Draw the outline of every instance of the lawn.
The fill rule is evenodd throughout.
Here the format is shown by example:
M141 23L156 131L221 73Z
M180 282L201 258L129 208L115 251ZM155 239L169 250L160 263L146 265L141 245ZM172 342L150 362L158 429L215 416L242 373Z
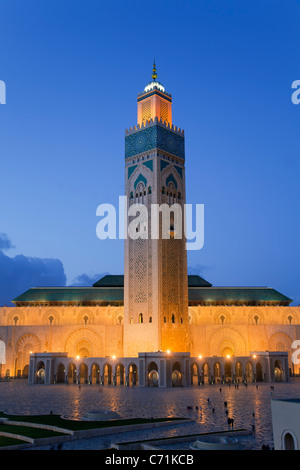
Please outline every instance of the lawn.
M50 425L74 431L93 429L109 427L120 426L134 425L143 424L164 422L169 421L178 421L184 418L164 418L148 419L144 418L120 419L105 421L79 421L67 420L62 418L58 415L38 415L26 416L22 415L18 416L14 415L10 415L0 412L0 418L3 417L8 418L12 421L26 422L30 423Z

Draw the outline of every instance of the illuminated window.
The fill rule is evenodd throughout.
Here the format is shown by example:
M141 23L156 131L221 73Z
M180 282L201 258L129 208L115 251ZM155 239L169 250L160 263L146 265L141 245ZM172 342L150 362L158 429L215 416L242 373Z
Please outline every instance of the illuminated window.
M143 323L143 315L141 312L139 315L139 323Z

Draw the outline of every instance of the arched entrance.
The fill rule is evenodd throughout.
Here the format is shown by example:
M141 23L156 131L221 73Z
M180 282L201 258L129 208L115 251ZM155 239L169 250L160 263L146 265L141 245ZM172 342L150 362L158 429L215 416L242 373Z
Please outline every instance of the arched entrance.
M172 387L175 387L182 386L182 378L181 367L179 363L180 362L175 362L172 369Z
M283 450L294 450L296 449L295 442L294 438L291 433L287 432L286 432L283 439Z
M76 368L75 364L71 363L70 363L68 367L68 372L67 376L68 382L69 384L74 383L76 383Z
M227 382L231 382L232 380L232 365L230 361L227 361L225 364L224 368L225 376L225 381Z
M118 364L116 368L116 385L124 385L125 381L125 369L123 365L124 364Z
M43 361L41 361L37 364L36 375L36 382L39 383L44 383L45 379L45 365Z
M258 382L262 382L263 380L263 376L261 363L260 365L259 361L256 365L256 381Z
M86 384L88 381L88 368L86 364L84 363L83 362L80 366L79 373L79 380L80 384Z
M237 382L241 382L242 380L243 373L242 370L242 364L238 361L235 366L235 377Z
M208 384L210 381L210 368L208 363L206 363L203 365L202 374L202 380L204 384Z
M104 367L103 374L104 385L111 385L112 383L112 368L110 364L106 364Z
M220 365L219 363L215 363L213 368L214 382L216 383L220 383L221 379L221 372Z
M282 365L280 360L276 360L274 366L274 372L275 382L282 382L283 380L283 370Z
M247 362L246 365L246 381L248 382L252 382L253 378L253 370L251 362Z
M27 379L29 375L29 364L26 364L23 369L22 374L22 378L23 378Z
M138 381L138 372L137 367L135 364L131 364L129 367L128 377L129 381L129 386L133 386L137 385Z
M148 386L153 387L157 387L158 385L159 376L158 371L158 367L156 363L155 362L151 362L148 366Z
M92 366L91 376L92 382L92 384L99 384L100 382L100 368L98 364L94 363Z
M64 364L60 363L61 364L58 364L56 376L56 382L59 383L64 383L65 381L65 368Z
M198 385L198 378L199 370L197 364L193 363L191 367L191 385Z

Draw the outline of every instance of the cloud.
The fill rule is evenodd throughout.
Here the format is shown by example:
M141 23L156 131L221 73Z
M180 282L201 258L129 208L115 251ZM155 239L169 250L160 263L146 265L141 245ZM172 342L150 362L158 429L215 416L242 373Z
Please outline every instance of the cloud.
M103 272L105 273L95 274L89 275L85 273L83 273L77 276L74 280L71 285L74 286L80 287L85 286L91 286L100 279L106 275L111 274L107 272Z
M5 233L0 233L0 250L5 250L14 248L10 240Z
M12 307L11 300L25 291L32 287L51 286L66 286L66 277L62 262L58 259L51 258L47 259L31 257L27 257L23 255L18 255L14 257L10 257L6 255L0 249L0 306L6 305ZM6 247L10 244L5 244L6 237L1 237L2 242Z

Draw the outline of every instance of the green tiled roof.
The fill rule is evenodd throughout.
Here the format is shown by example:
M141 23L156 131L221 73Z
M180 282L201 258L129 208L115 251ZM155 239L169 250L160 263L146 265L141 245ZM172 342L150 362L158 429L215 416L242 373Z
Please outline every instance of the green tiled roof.
M106 275L95 283L94 282L93 287L124 287L124 275Z
M230 305L253 304L283 304L288 305L292 300L272 288L264 287L221 287L199 288L191 288L189 285L188 294L189 303L196 304L210 305L225 304Z
M124 275L106 275L95 283L94 282L93 287L124 287ZM205 287L209 287L213 285L201 277L197 275L188 275L188 285L190 286Z
M63 287L59 288L55 287L39 287L35 288L31 288L13 300L16 305L23 303L29 304L30 303L40 304L49 303L64 303L87 304L91 303L93 304L97 303L101 304L102 302L107 303L112 303L116 302L123 303L123 288L105 288L97 289L93 287Z
M71 304L88 305L103 304L122 305L124 301L124 275L107 275L98 281L91 287L40 287L32 288L15 298L13 301L16 305L49 304ZM258 305L262 304L281 305L288 305L292 300L272 288L262 287L214 287L208 282L199 276L195 275L188 275L188 299L190 305Z
M191 287L210 287L213 285L201 277L197 275L188 275L188 286Z

